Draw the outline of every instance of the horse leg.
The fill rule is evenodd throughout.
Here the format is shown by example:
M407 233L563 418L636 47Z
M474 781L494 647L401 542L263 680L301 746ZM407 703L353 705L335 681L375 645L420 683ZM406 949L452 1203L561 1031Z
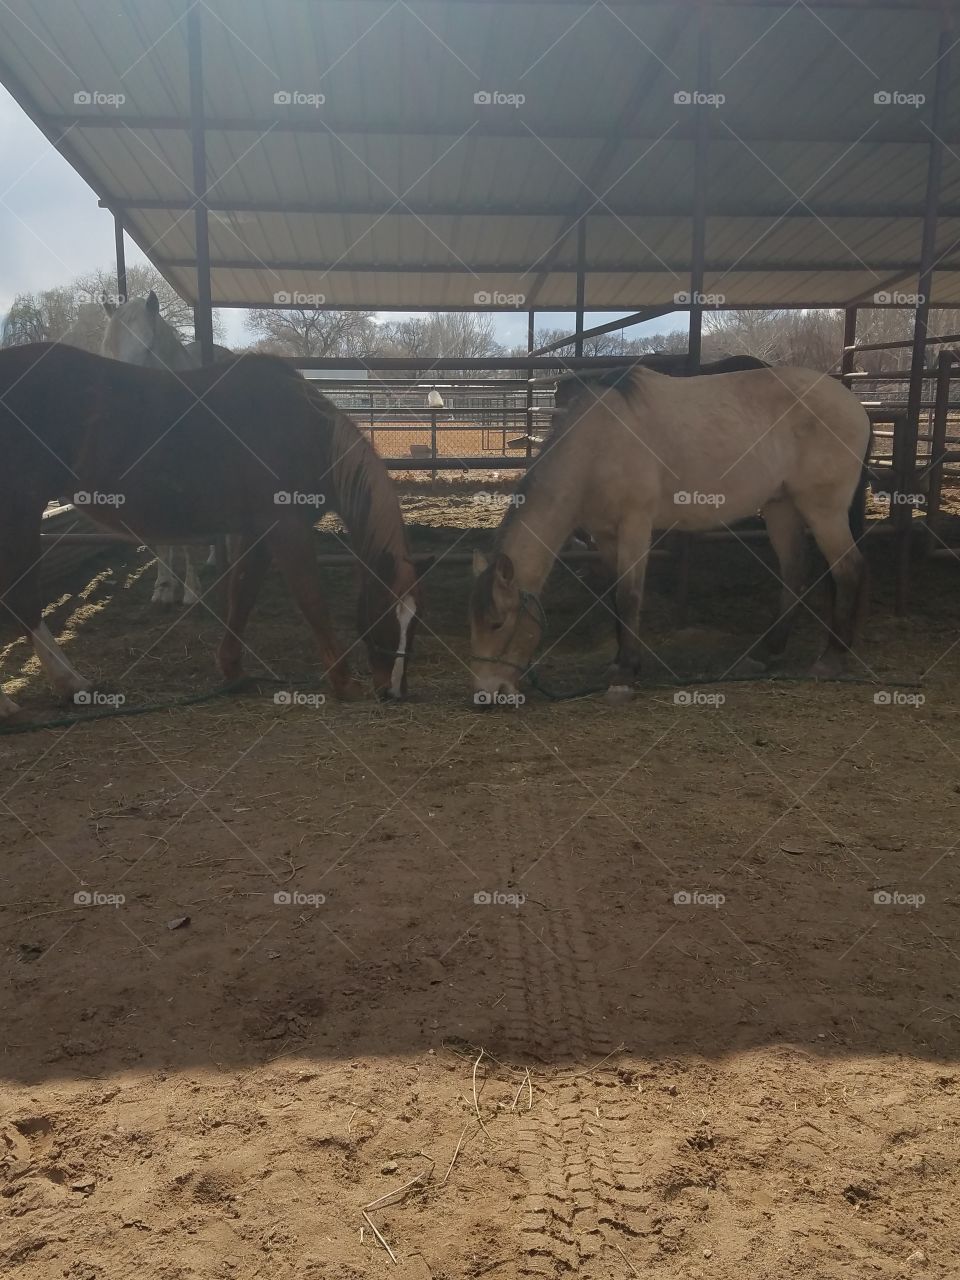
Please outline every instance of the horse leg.
M178 581L173 569L173 559L175 552L175 548L168 546L158 546L156 550L157 562L157 578L150 603L166 606L172 605L176 600Z
M92 687L91 682L84 678L71 664L49 629L46 623L41 620L37 626L31 629L29 637L35 653L49 681L61 695L72 698L79 693L89 692Z
M291 519L277 524L267 538L278 565L297 603L314 632L326 670L337 697L343 699L361 696L362 688L349 669L346 653L333 633L327 608L320 589L312 528Z
M807 509L801 508L817 544L828 563L832 580L832 606L826 647L811 671L813 675L821 677L837 676L842 670L845 656L854 645L866 608L866 564L851 532L846 502L838 506L808 505Z
M763 506L762 512L770 542L778 561L781 588L779 612L775 621L751 649L749 656L764 662L783 654L807 585L807 548L802 517L791 499L783 496Z
M231 681L239 678L242 670L242 636L271 561L270 550L263 538L250 545L247 539L241 539L229 574L228 585L228 606L225 632L218 650L218 664L225 679Z
M618 623L618 653L608 672L607 700L615 704L627 701L633 696L633 684L641 669L642 649L639 634L639 626L645 578L652 532L652 526L649 520L636 519L622 523L618 531L617 556L617 578L615 594Z
M199 554L198 549L188 546L184 548L185 570L183 596L183 604L188 607L197 603L201 598L202 590L198 574L196 559Z

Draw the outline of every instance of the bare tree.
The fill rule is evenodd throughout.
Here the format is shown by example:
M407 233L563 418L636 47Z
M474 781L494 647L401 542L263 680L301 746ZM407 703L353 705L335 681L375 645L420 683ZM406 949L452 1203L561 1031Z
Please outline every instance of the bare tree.
M16 297L3 324L1 345L15 345L37 341L63 341L94 351L98 351L107 319L99 299L116 297L116 276L113 268L103 267L80 275L69 284L33 293L23 293ZM181 298L155 268L148 264L132 264L127 271L129 297L146 296L152 289L158 296L162 316L187 339L193 337L193 314L191 305ZM219 338L222 327L215 316L215 336Z
M422 357L426 360L438 357L462 359L464 363L460 369L445 371L451 376L465 376L477 371L469 365L471 358L489 358L504 355L504 349L496 339L492 317L482 314L461 312L455 313L436 312L412 317L404 320L385 323L382 327L384 339L383 354L408 357L414 359ZM415 377L417 371L397 375Z
M258 338L254 348L260 351L303 358L329 356L361 356L379 353L383 343L381 327L376 324L374 311L340 311L317 308L293 308L289 309L271 309L252 312L246 320L246 330Z

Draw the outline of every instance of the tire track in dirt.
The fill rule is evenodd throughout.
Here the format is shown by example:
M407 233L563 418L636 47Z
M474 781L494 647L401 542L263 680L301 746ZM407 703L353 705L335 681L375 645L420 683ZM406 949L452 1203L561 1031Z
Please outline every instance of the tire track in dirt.
M581 1280L606 1280L625 1265L613 1245L650 1230L636 1156L622 1130L632 1108L615 1076L590 1071L591 1066L615 1050L602 1016L601 992L589 932L569 870L569 853L560 846L550 854L550 910L528 905L510 912L501 958L510 1014L505 1031L513 1061L534 1060L549 1066L537 1073L533 1108L521 1116L519 1164L528 1188L521 1224L518 1275L553 1278L575 1275ZM535 805L526 820L530 831L550 831L552 817ZM514 886L528 864L512 860L510 883ZM516 848L516 831L497 845L505 849Z

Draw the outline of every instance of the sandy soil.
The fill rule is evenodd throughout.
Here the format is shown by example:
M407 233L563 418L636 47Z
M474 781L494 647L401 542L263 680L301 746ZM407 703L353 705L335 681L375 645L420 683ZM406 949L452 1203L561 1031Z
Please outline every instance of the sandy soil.
M893 619L885 548L874 546L875 607L858 672L876 685L744 684L651 688L619 710L593 698L555 704L536 696L516 714L476 714L465 682L467 569L440 562L427 579L431 608L412 674L418 698L403 708L275 705L271 683L231 700L0 739L2 989L0 993L0 1257L8 1274L38 1280L136 1276L241 1280L520 1277L862 1280L960 1276L957 818L960 808L959 595L955 566L920 565L910 619ZM63 592L53 616L76 662L134 705L211 688L217 621L202 607L159 617L148 604L152 575L136 553L101 566L90 586ZM651 573L649 618L653 676L721 670L770 616L775 588L761 552L705 547L695 555L686 617L678 627L668 563ZM574 573L558 568L546 594L552 636L565 637L545 660L544 681L568 689L595 678L610 650L609 620ZM311 683L318 673L308 634L276 580L247 637L265 672ZM467 549L496 518L467 494L406 499L417 547ZM5 686L41 714L54 703L19 641L3 653ZM349 576L327 575L345 631L353 608ZM809 617L792 650L794 671L816 650L816 622ZM923 678L923 704L891 683Z

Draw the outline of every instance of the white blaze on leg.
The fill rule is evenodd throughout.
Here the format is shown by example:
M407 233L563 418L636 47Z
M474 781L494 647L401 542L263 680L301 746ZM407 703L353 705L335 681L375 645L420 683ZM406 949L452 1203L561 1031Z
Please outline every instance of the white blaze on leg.
M59 692L70 694L89 689L90 684L71 664L50 631L46 623L42 622L37 628L30 632L30 639L35 653L45 673L52 684Z
M191 549L187 549L185 554L186 564L183 598L184 605L191 605L197 603L201 593L199 580Z
M406 595L397 606L396 613L400 629L400 637L391 677L391 693L396 697L400 697L402 693L402 681L410 626L416 615L416 607L411 595Z
M172 568L172 559L175 549L168 546L160 546L156 551L158 563L156 583L152 597L152 603L163 604L173 604L176 597L176 578Z

